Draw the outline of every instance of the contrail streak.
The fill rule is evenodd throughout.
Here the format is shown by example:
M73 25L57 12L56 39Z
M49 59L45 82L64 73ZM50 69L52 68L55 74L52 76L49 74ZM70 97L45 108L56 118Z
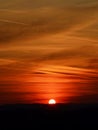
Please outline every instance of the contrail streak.
M17 24L25 26L29 26L30 25L22 22L13 21L4 19L0 19L0 22L10 23Z
M21 10L17 10L5 9L0 9L0 11L5 12L18 13L25 13L27 11Z

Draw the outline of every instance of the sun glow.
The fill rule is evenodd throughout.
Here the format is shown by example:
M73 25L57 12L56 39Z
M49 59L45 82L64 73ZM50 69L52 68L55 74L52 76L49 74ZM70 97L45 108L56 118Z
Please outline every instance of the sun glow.
M56 101L54 99L50 99L48 103L49 104L56 104Z

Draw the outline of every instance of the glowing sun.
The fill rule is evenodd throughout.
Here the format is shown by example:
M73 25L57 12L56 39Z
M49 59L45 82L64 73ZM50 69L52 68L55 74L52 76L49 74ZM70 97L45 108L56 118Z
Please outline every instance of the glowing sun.
M48 103L49 104L56 104L56 101L54 99L50 99Z

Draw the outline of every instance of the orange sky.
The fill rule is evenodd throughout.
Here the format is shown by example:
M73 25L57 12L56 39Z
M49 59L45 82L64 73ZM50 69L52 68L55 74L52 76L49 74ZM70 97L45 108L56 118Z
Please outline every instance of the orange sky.
M98 0L67 0L69 1L61 0L42 0L40 3L40 0L33 1L31 0L5 0L0 3L0 103L4 104L5 103L47 103L50 98L55 98L59 103L76 102L98 102Z

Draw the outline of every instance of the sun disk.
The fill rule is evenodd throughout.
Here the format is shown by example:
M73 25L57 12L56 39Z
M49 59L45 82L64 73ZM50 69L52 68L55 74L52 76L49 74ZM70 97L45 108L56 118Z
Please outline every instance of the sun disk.
M54 99L50 99L48 103L51 104L56 104L56 101Z

